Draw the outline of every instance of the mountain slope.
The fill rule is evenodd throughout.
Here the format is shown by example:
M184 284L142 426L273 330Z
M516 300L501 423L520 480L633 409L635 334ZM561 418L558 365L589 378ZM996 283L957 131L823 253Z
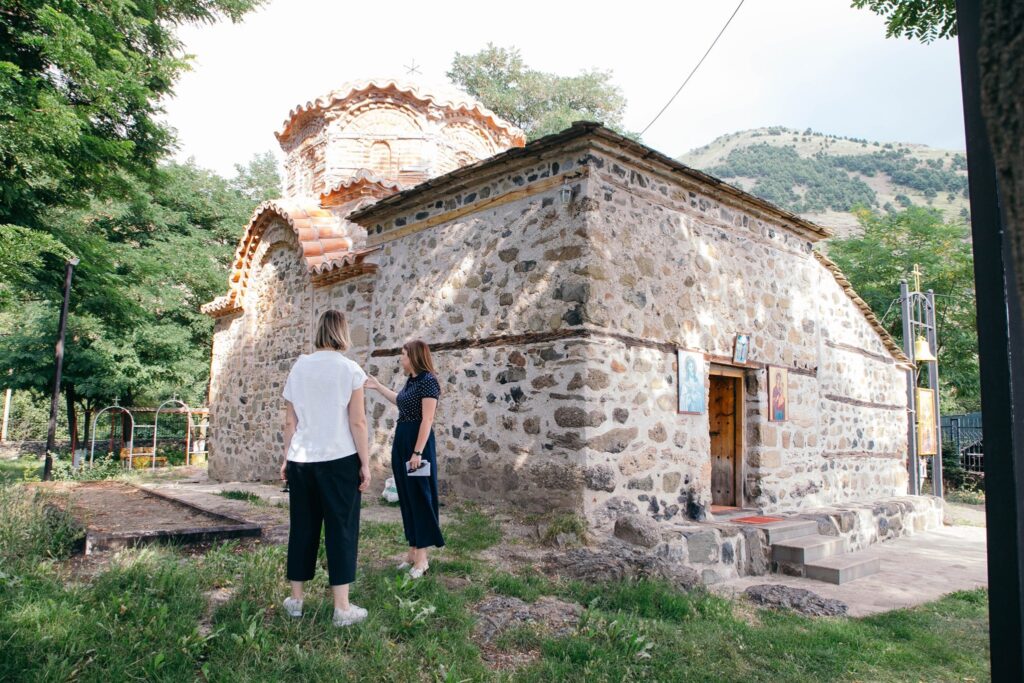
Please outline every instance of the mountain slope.
M950 220L966 217L968 208L966 160L963 152L930 148L925 145L901 143L882 143L773 126L725 135L680 157L681 162L711 174L818 223L835 229L838 235L846 235L857 228L857 221L850 212L856 206L865 205L880 211L898 210L910 204L938 208Z

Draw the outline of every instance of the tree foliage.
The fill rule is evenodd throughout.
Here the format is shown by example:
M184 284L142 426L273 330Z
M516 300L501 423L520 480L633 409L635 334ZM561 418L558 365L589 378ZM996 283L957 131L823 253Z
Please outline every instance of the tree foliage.
M922 289L935 292L939 367L942 404L944 412L967 412L980 409L980 394L973 265L968 228L960 222L945 222L938 211L919 207L912 207L898 213L880 214L865 209L856 213L864 231L862 235L829 242L829 255L842 269L859 295L865 300L895 338L902 341L902 323L897 300L900 280L912 282L910 274L917 263L923 272Z
M202 403L208 378L212 321L198 311L201 304L215 297L224 288L226 271L240 231L248 219L254 203L273 197L276 183L260 156L227 180L190 162L163 164L155 171L153 187L138 188L122 199L95 200L86 208L52 212L51 229L61 243L82 257L73 284L65 353L64 386L85 407L120 397L123 402L151 402L178 393L189 401ZM0 339L0 367L13 368L6 385L40 394L47 392L53 375L53 352L63 272L55 263L52 271L36 272L31 288L36 296L0 317L6 332ZM260 168L262 175L245 171Z
M235 21L260 2L256 0L174 0L167 2L26 0L4 3L0 16L0 223L45 230L44 213L55 206L84 206L91 198L109 196L125 191L126 178L144 177L169 150L172 143L171 132L157 120L161 99L171 93L176 78L188 67L174 30L183 23L208 22L224 17Z
M723 179L738 178L753 178L752 193L796 213L813 213L827 210L850 211L859 206L875 207L878 203L876 192L857 174L870 177L885 173L893 185L915 191L931 199L942 193L967 196L967 177L958 171L957 158L950 159L948 169L942 159L920 159L913 156L907 148L883 149L862 154L835 155L820 151L811 156L802 156L794 146L758 143L732 149L722 161L706 171Z
M620 131L626 101L619 88L611 83L611 73L595 69L584 71L574 76L563 76L531 69L524 62L518 49L498 47L489 43L486 48L474 54L456 53L447 75L449 79L503 118L524 130L530 140L563 130L578 120L600 121L609 127Z
M956 10L955 0L853 0L852 7L860 9L866 8L886 19L886 37L900 37L915 38L925 43L938 39L950 38L957 35Z
M189 63L175 32L183 24L239 19L262 0L182 0L127 2L123 0L22 0L0 4L0 367L13 370L4 385L47 394L53 375L53 345L63 286L64 259L79 256L71 299L63 386L68 404L85 406L118 395L127 398L202 385L210 324L197 313L198 304L214 292L235 236L251 209L251 200L224 180L188 164L159 165L173 148L173 132L160 122L161 104Z

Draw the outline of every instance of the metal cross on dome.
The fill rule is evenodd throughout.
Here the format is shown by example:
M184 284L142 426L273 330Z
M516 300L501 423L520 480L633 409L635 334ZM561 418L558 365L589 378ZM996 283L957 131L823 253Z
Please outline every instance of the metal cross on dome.
M406 65L407 75L422 75L420 68L421 65L417 65L415 59L413 59L410 65Z

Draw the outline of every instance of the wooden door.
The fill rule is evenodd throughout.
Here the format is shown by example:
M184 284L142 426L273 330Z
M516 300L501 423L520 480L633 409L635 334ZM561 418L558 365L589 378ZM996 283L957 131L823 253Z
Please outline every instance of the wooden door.
M737 456L736 447L737 441L736 384L739 380L734 377L710 375L709 416L710 450L712 465L711 481L712 487L712 505L737 506L736 486Z

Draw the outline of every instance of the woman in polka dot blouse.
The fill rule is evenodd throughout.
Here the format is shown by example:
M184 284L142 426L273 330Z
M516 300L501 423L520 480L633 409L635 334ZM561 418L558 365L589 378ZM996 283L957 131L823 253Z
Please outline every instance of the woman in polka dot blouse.
M431 546L442 547L444 542L439 523L436 447L432 426L441 388L435 376L429 347L422 340L412 340L403 346L400 362L407 379L404 388L397 393L382 385L372 376L367 379L365 387L376 391L399 408L399 414L392 450L392 468L398 493L405 535L409 545L409 550L405 561L399 565L400 569L408 568L411 578L420 578L429 568L426 549ZM430 467L430 476L408 476L407 466L414 470L427 463Z

